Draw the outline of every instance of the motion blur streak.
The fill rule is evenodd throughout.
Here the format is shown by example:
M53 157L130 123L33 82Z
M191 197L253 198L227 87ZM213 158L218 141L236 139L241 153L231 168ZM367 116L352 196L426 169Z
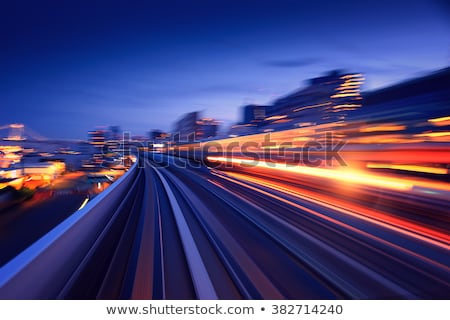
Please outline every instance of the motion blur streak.
M441 247L446 250L450 250L450 235L428 228L423 227L419 225L367 208L315 193L309 192L307 190L295 188L280 184L271 182L267 180L237 173L229 172L226 174L239 180L229 180L238 183L243 183L239 181L251 182L261 186L267 187L287 194L313 202L320 205L340 212L378 225L393 230L429 243ZM223 175L216 175L225 179ZM269 196L274 197L274 195Z
M446 117L441 117L427 120L437 126L445 126L450 125L450 116L444 116Z
M348 229L349 231L357 233L366 238L371 239L384 244L404 253L415 257L429 264L431 264L446 271L446 272L450 272L450 267L444 264L439 263L417 253L373 235L368 232L356 228L343 222L337 220L301 205L297 204L293 202L265 191L246 185L236 181L229 180L246 187L257 192L261 193L265 196L271 197L286 204L294 207L300 210L300 211L307 212L330 222L335 225ZM449 251L450 247L447 245L443 245L439 243L434 242L433 244L440 246L444 249ZM402 232L403 231L396 228L392 228L393 230ZM420 240L424 240L426 238L420 237L416 237ZM411 233L407 233L410 237L415 235ZM437 281L441 281L440 279L436 279ZM444 285L447 282L443 281ZM388 225L387 227L391 229Z
M325 178L366 185L378 187L383 187L396 190L410 190L413 188L413 184L403 180L389 177L383 177L369 174L352 169L329 169L306 167L299 166L289 167L284 163L278 163L272 162L270 163L263 161L254 164L254 159L248 158L249 159L236 158L214 157L208 157L208 161L216 161L234 163L245 166L255 166L268 169L284 171Z

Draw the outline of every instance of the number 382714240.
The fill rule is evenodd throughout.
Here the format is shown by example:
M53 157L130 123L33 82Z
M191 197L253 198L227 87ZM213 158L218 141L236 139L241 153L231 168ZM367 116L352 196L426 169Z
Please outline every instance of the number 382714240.
M342 305L305 305L300 304L298 305L272 305L272 314L306 314L304 315L313 314L338 314L338 315L343 313L343 309Z

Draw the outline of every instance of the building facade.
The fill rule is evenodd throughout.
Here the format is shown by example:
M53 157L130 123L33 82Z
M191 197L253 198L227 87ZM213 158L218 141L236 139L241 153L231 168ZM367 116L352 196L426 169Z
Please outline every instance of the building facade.
M175 123L174 130L174 136L178 139L182 141L193 141L211 138L216 136L218 131L219 124L216 120L209 118L200 118L200 113L196 111L196 112L187 113L180 119Z
M268 106L251 104L243 107L243 124L255 123L262 122L266 117L267 110L269 110L271 106Z
M315 78L309 80L307 86L290 94L275 100L273 105L269 110L267 120L272 120L291 119L296 126L305 126L340 121L345 119L349 111L356 110L362 106L362 98L360 92L360 88L363 83L364 79L363 75L359 73L344 73L338 70L334 70L323 76Z

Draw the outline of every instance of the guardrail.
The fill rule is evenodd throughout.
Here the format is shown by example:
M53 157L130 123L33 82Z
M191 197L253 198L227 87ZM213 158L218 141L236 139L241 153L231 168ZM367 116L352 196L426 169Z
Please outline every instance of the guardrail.
M89 251L108 224L114 213L121 202L128 193L138 173L137 162L122 176L108 188L91 201L82 209L77 211L5 265L0 268L0 299L52 299L59 298L61 293L75 271L85 258Z

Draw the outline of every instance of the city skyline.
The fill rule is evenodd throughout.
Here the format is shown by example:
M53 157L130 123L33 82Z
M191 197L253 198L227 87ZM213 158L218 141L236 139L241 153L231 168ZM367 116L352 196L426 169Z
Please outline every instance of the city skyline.
M101 0L88 5L47 1L39 5L31 3L21 9L15 4L8 4L1 20L5 48L0 55L0 65L4 71L0 74L1 124L22 122L47 138L85 139L87 131L98 125L117 125L139 136L153 129L170 130L174 122L184 113L200 109L205 116L231 123L239 121L241 106L251 103L266 104L305 85L304 81L336 68L351 72L363 72L366 76L365 91L381 87L448 66L450 25L446 21L446 11L441 2L414 1L406 3L370 2L362 4L318 2L306 3L270 1L237 3L218 2L213 5L201 1L168 5L151 3L127 5L119 0L106 7Z

